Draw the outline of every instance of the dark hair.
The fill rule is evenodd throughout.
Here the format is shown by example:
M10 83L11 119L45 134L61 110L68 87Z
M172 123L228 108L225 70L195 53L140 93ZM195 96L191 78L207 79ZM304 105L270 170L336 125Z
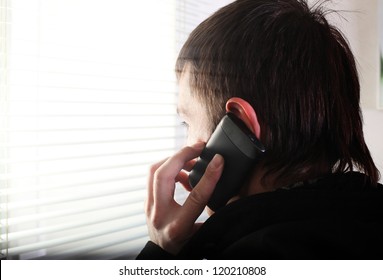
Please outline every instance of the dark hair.
M225 103L231 97L236 96L247 100L254 108L261 126L261 140L267 148L267 152L262 163L269 170L266 175L275 174L281 179L303 179L315 173L319 166L330 172L345 172L357 169L369 175L372 182L376 183L380 176L364 140L360 107L360 87L354 57L342 33L326 21L325 16L328 11L321 4L310 8L306 2L301 0L239 0L222 8L198 26L190 35L180 52L176 65L178 78L184 70L186 65L190 65L190 85L194 93L206 105L212 129L225 114Z

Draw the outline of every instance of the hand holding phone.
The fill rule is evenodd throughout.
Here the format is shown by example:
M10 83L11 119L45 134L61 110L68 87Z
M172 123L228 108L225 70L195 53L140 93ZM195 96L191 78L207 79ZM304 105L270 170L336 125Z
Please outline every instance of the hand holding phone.
M190 193L185 202L181 205L175 201L174 194L176 186L174 182L179 182L183 185L188 185L188 180L187 176L179 176L189 169L189 162L199 156L205 146L204 142L195 144L196 145L184 147L172 156L161 161L151 166L149 174L147 199L145 205L145 209L147 220L148 230L151 241L155 243L170 253L177 254L182 247L199 228L202 225L196 221L203 211L222 173L224 163L222 157L216 157L211 161L199 183Z
M215 211L226 205L229 199L236 195L243 184L249 173L260 158L264 154L265 150L263 145L243 122L232 113L227 113L220 122L207 143L207 144L189 175L189 183L192 188L195 187L203 175L207 166L216 153L222 155L225 161L224 170L208 203L209 208Z

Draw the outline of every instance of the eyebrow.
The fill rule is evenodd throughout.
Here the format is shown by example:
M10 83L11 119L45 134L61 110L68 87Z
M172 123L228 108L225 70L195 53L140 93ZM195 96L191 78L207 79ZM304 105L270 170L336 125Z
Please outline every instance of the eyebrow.
M181 107L178 107L178 105L176 110L178 115L187 115L187 110L185 108Z

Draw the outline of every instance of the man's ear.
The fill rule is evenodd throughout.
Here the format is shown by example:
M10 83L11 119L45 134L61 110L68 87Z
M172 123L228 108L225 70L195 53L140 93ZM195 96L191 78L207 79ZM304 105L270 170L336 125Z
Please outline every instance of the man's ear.
M234 98L229 99L226 104L226 111L232 113L242 120L258 139L260 139L261 130L260 127L255 110L253 108L249 103L241 98L237 97L232 97Z

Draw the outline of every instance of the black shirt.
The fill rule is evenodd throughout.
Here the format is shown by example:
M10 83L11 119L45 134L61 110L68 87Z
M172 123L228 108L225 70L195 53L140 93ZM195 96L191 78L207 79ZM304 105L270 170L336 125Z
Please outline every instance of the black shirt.
M334 174L311 183L247 197L238 200L219 210L210 217L182 249L178 255L171 255L152 242L148 242L136 259L383 259L383 185L372 186L365 175L354 172L341 174Z

